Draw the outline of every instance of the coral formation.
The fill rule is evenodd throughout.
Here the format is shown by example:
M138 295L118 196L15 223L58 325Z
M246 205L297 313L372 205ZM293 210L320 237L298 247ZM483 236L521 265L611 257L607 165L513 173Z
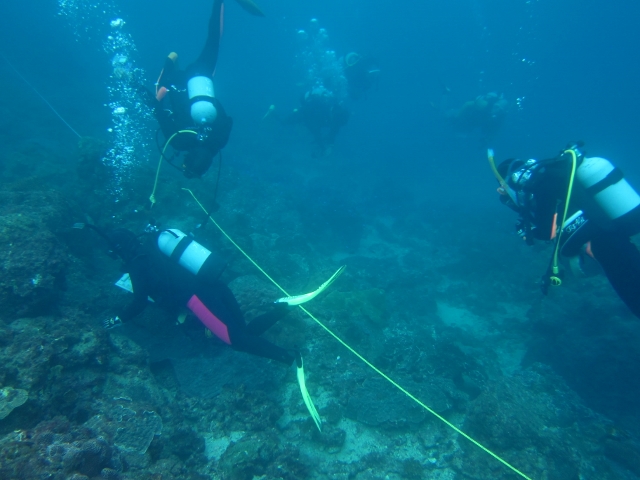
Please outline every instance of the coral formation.
M92 231L70 229L76 221L96 221L105 227L122 226L140 232L149 220L138 191L147 189L149 177L129 179L138 190L125 192L118 203L96 193L105 173L99 165L100 142L86 139L58 178L53 160L23 148L0 172L6 186L0 193L0 437L0 478L70 480L331 479L513 479L515 474L450 429L371 370L296 308L265 334L278 345L302 351L308 387L324 422L319 432L301 400L294 369L235 351L217 339L205 336L203 326L190 316L181 324L174 315L151 307L133 323L107 332L100 325L131 298L112 284L121 276L118 263L107 256L107 244ZM563 290L563 297L531 302L538 293L533 279L521 273L546 264L531 266L506 236L500 249L491 248L496 240L478 236L488 218L468 217L462 225L427 205L403 216L384 206L387 196L403 208L412 202L401 189L386 188L374 202L358 191L348 195L334 186L344 178L306 177L293 169L251 171L253 163L242 157L225 171L217 221L292 295L314 290L342 263L349 266L338 282L306 307L353 348L435 411L533 478L565 480L569 478L636 479L640 477L637 404L638 327L596 276ZM157 224L183 229L230 261L222 277L236 295L247 321L265 312L282 293L272 285L209 224L191 200L180 196L183 180L164 172L155 212ZM213 206L213 193L208 183L192 185L202 203ZM36 157L43 160L32 178L24 174ZM493 272L507 257L513 260L497 279ZM69 171L82 186L67 186ZM622 375L611 376L612 364ZM478 237L477 247L465 240Z
M16 408L24 404L28 398L28 392L21 389L15 389L11 387L5 387L0 389L0 421L6 417Z

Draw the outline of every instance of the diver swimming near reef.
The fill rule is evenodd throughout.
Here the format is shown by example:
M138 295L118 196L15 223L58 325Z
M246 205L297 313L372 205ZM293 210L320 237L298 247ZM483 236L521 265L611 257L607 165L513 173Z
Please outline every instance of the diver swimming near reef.
M544 294L550 285L558 285L562 282L558 261L558 254L568 258L573 271L578 274L582 273L580 264L583 253L594 257L602 267L611 285L633 314L640 318L640 252L630 237L640 232L640 196L629 184L620 170L607 159L599 157L587 157L582 148L583 144L579 142L570 145L556 157L544 160L528 160L512 159L506 160L496 167L493 161L493 152L489 150L489 160L499 183L500 201L518 213L517 233L530 245L535 239L555 242L555 249L542 283Z
M305 404L316 426L320 431L322 422L306 387L303 361L299 350L282 348L260 337L265 332L289 312L290 307L301 305L313 299L327 288L339 277L346 267L342 266L326 281L312 292L300 295L283 297L276 300L272 309L246 324L239 305L232 291L219 278L226 267L226 262L219 256L177 229L160 229L150 224L146 227L143 241L130 230L119 228L106 232L94 225L78 223L72 227L79 229L90 228L106 240L110 248L111 257L122 259L125 275L115 284L134 294L133 300L116 315L103 322L104 328L109 330L123 325L141 313L151 301L183 322L188 311L200 321L210 332L235 350L274 360L287 365L295 364L297 381Z
M227 144L233 124L232 120L226 113L220 101L215 97L213 80L219 52L219 46L223 28L224 12L224 0L215 0L208 28L208 36L202 51L196 61L181 70L178 65L178 55L174 52L169 54L156 84L155 96L149 93L149 103L152 107L165 139L165 149L169 145L179 152L186 152L180 165L176 165L188 178L201 177L210 167L214 158ZM237 0L241 5L255 15L261 15L259 8L249 0Z
M247 325L236 299L230 289L219 278L227 264L217 255L210 251L179 230L169 229L149 233L142 243L131 230L117 229L101 235L108 240L111 251L124 261L124 271L128 273L134 297L131 303L120 311L118 315L105 321L104 326L109 329L130 321L148 306L150 298L161 308L177 316L185 309L201 321L203 325L222 341L236 350L272 359L290 366L300 355L297 351L284 349L260 337L266 331L289 312L289 305L285 302L276 303L271 311L258 317Z
M288 114L284 116L275 111L275 106L271 105L263 120L271 116L284 125L303 125L313 137L314 147L313 157L330 155L339 131L348 123L351 113L347 107L348 98L355 100L363 98L371 88L378 84L380 69L377 61L373 57L365 56L353 51L338 59L335 52L327 47L328 34L324 28L320 28L318 20L314 18L310 20L308 30L298 30L297 37L299 51L297 55L301 77L302 93L299 98L299 105Z

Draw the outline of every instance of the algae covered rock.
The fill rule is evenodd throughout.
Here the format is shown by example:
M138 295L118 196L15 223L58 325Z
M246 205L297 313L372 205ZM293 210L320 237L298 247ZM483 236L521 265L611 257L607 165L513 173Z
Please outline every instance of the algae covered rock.
M360 319L377 326L384 326L387 321L388 315L384 290L376 288L360 290L349 292L333 291L329 292L323 302L323 307L327 308L342 316L347 315L351 318Z
M57 194L38 195L19 192L3 192L0 196L0 302L3 306L2 315L7 317L25 315L31 316L46 313L54 307L64 288L64 277L71 260L66 248L56 235L57 230L64 227L66 221L71 222L71 216L65 201Z
M236 443L231 444L222 456L220 462L220 468L225 478L237 480L251 479L256 475L261 475L265 473L267 466L274 458L277 446L274 442L262 436L257 435L242 439Z
M518 372L513 376L492 384L474 401L463 426L463 430L533 478L546 478L550 480L559 480L584 477L581 473L589 469L598 472L597 479L621 478L602 457L600 442L605 429L601 419L583 405L581 399L567 387L563 380L543 365L534 364L530 369ZM487 472L476 476L480 479L513 478L508 471L490 472L489 463L491 459L476 448L464 446L467 468L479 472ZM587 465L583 452L590 452Z
M124 467L118 454L109 444L107 439L89 428L79 427L68 421L65 417L58 416L49 420L41 422L33 429L25 430L18 430L0 438L0 478L37 478L66 479L97 478L105 468L119 473ZM113 476L105 478L119 478Z
M251 480L257 478L279 478L285 480L301 480L309 477L308 463L302 458L298 449L287 446L281 446L277 437L264 434L258 434L245 437L230 445L220 459L219 468L222 473L222 478L230 480Z
M152 457L146 453L153 440L162 433L163 427L162 418L154 411L145 409L138 404L124 398L115 400L117 403L103 404L102 413L89 419L83 426L99 433L102 437L111 439L113 448L117 451L128 464L137 468L148 468Z
M28 391L20 389L15 389L11 387L5 387L0 390L0 420L5 418L16 408L24 404L28 399Z
M370 426L405 427L412 424L417 424L423 421L425 417L425 411L403 394L399 392L383 379L379 378L370 378L354 389L347 406L346 413L348 417Z

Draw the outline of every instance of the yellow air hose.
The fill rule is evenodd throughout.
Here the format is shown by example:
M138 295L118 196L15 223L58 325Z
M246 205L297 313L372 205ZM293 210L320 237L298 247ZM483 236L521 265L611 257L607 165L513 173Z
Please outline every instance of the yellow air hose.
M487 152L487 157L491 167L492 171L497 179L500 185L503 189L507 190L507 186L506 182L497 170L494 159L494 152L492 149L488 149Z
M152 192L149 198L151 204L151 208L155 205L156 201L155 195L158 183L159 175L163 160L165 152L171 142L177 135L182 134L188 133L197 135L197 132L192 130L180 130L175 133L166 141L160 156Z
M577 157L575 152L573 149L569 149L562 152L571 154L572 160L571 175L570 175L564 209L561 222L559 223L560 227L557 235L555 248L551 264L551 270L549 279L552 286L560 286L562 283L559 273L558 256L561 244L561 239L563 232L563 227L565 223L571 198L577 163Z

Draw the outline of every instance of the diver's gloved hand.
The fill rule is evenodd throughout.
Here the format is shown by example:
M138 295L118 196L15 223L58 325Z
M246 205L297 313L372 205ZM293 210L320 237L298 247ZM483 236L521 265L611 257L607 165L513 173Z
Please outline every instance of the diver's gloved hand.
M111 318L104 321L103 322L103 327L108 330L118 327L123 325L123 321L117 316Z

